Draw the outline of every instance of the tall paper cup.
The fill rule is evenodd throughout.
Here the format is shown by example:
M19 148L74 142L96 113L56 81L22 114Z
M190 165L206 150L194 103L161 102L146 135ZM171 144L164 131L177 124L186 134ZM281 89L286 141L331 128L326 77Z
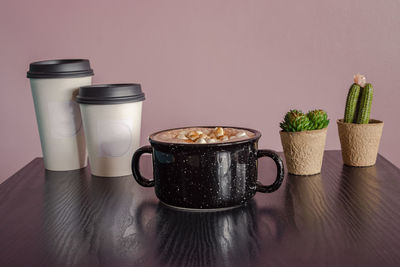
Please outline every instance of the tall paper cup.
M142 103L145 98L141 88L140 84L109 84L107 85L97 85L82 87L79 90L77 101L80 105L88 150L91 173L96 176L111 177L131 175L131 159L134 153L140 144L140 138L142 107Z
M82 59L66 59L62 60L50 60L31 63L27 76L30 80L42 150L45 168L49 170L60 171L79 169L87 166L87 155L84 135L79 107L74 99L79 87L91 84L93 73L88 60Z

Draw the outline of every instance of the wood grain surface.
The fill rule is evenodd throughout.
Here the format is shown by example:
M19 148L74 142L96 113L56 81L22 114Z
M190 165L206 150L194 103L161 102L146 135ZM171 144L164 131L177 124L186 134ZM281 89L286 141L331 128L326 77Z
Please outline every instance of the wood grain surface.
M276 193L266 194L258 193L252 202L241 208L219 212L205 213L194 213L172 210L157 202L153 188L144 188L138 185L131 176L112 178L92 177L88 169L65 172L44 171L42 159L37 158L0 185L0 266L242 266L400 266L400 170L380 155L375 166L366 168L351 168L343 165L340 151L325 151L322 174L311 176L286 176L283 186ZM262 159L259 172L262 182L272 181L275 176L273 163ZM150 175L150 161L144 161L145 174Z

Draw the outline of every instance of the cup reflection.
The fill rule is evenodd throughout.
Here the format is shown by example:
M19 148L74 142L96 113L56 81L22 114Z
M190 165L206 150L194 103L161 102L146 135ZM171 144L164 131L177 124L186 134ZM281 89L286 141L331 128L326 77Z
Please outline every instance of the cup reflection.
M143 191L137 191L138 187L131 176L113 177L114 178L92 176L89 195L91 206L91 212L94 216L92 221L92 225L94 233L91 239L96 239L96 249L101 252L101 261L103 265L108 266L116 265L125 266L139 265L144 259L147 249L148 241L138 230L136 226L135 212L143 197Z
M88 253L88 246L83 245L85 239L84 232L82 229L83 223L81 219L83 206L87 206L88 202L87 196L88 181L81 178L85 176L85 169L80 169L66 172L45 170L44 198L43 217L42 230L46 251L51 263L55 265L73 265L77 263L81 257Z
M142 261L147 249L146 244L146 239L138 233L134 217L137 205L143 197L137 189L131 176L109 178L90 176L88 169L64 172L56 172L46 171L46 176L44 196L45 199L43 229L42 229L46 252L53 266L62 266L66 265L77 266L92 266L99 262L106 266L116 263L120 266L135 265Z

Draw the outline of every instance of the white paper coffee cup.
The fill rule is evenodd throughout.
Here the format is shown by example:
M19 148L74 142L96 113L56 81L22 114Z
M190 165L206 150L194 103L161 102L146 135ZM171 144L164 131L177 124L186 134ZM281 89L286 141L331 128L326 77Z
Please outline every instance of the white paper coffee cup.
M89 61L84 59L65 59L63 60L50 60L31 63L27 76L30 80L42 150L45 168L49 170L58 171L65 171L83 168L87 166L87 154L84 135L79 107L75 100L75 96L79 87L92 84L93 71L90 67Z
M91 173L96 176L109 177L123 176L131 174L131 160L134 152L139 147L140 143L141 120L142 114L142 103L145 98L143 93L139 84L110 84L106 85L97 85L81 87L77 97L77 101L80 105L88 150Z

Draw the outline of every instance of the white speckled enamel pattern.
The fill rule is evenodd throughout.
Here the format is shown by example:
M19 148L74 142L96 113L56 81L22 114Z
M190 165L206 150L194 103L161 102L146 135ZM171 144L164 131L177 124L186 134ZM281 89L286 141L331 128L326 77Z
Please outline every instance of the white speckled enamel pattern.
M258 150L258 141L261 135L258 131L246 129L254 133L254 137L236 142L207 144L183 144L160 142L152 140L153 135L149 137L151 146L146 146L137 150L133 157L132 164L133 174L138 183L146 187L155 186L155 192L158 198L167 205L183 208L194 209L217 209L237 206L246 203L254 196L257 191L264 192L272 192L279 188L283 178L283 165L281 160L274 152L267 150ZM278 170L276 182L270 186L263 186L257 183L257 159L263 156L269 156L276 162ZM139 169L139 158L144 153L152 153L154 180L149 180L141 176Z

